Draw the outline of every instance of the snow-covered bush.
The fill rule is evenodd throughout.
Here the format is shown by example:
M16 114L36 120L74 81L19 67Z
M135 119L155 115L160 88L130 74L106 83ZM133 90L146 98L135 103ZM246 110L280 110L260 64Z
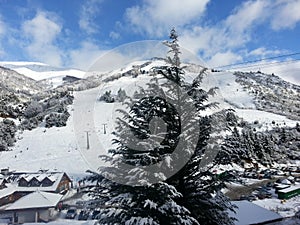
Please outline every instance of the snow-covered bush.
M34 100L35 101L33 101L29 104L24 112L24 116L27 118L31 118L36 116L43 111L43 107L42 106L39 102Z
M99 101L103 101L107 103L111 103L115 102L115 99L112 95L110 90L108 91L106 91L101 97L100 95Z
M9 147L13 146L15 141L16 141L15 134L17 130L17 128L14 122L8 119L4 119L1 123L0 121L0 151L7 151Z
M107 91L99 97L99 101L103 101L107 103L120 102L124 102L124 101L127 97L126 91L120 88L116 94L112 94L112 91L111 90Z
M66 124L67 120L70 115L67 110L62 113L52 113L47 116L46 115L45 122L45 127L48 128L55 126L56 127L61 127L66 126Z
M42 122L43 117L38 116L31 118L22 120L21 125L20 123L20 128L23 130L31 130L38 127L40 123L41 122Z

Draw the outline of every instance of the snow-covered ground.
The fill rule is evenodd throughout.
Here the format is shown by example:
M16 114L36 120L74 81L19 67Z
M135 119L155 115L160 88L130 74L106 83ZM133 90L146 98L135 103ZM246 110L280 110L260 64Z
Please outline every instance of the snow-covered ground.
M6 67L16 71L17 72L35 80L39 81L41 80L55 78L66 76L66 75L70 75L75 77L82 78L85 74L85 72L77 69L65 69L53 67L49 65L43 63L37 62L8 62L2 61L4 62L0 62L0 66Z
M123 77L108 83L103 83L100 87L80 92L75 93L75 97L74 104L69 107L70 116L66 127L56 128L57 127L47 128L40 127L36 129L18 134L18 139L12 151L0 153L0 162L1 168L7 167L16 170L36 171L40 169L60 170L73 174L82 174L88 169L98 169L94 165L101 166L105 163L99 159L98 155L104 154L112 147L111 141L114 136L111 133L114 129L116 117L118 116L115 110L121 107L121 103L106 103L97 101L97 98L105 92L110 90L114 95L121 87L128 95L132 95L140 86L144 86L150 77L145 74L135 78L129 77ZM218 73L210 73L204 78L203 82L204 88L208 89L216 86L220 88L216 96L211 98L212 101L216 101L220 103L218 110L231 108L235 110L238 116L243 117L245 121L253 122L257 119L262 127L273 127L272 121L275 121L276 126L295 126L296 122L275 114L262 111L256 110L252 97L236 82L233 74L229 72L220 72ZM62 73L62 71L48 71L43 76L43 71L41 67L36 73L30 75L37 80L43 77L51 78L51 73ZM110 72L111 75L124 72L133 68L131 64L124 68ZM160 61L145 66L143 69L148 70L155 66L159 66L163 63ZM187 80L195 77L196 73L190 72L186 74ZM83 76L82 71L78 73L70 70L70 75L75 76ZM18 63L14 65L20 69L23 66L30 67L30 65ZM47 65L35 63L32 68L47 66ZM89 139L89 149L87 145L87 139ZM137 64L142 65L142 61ZM105 128L106 134L103 133Z
M298 121L288 119L284 116L279 115L272 113L254 109L235 109L235 113L246 121L252 123L256 121L260 124L256 125L262 130L272 129L276 127L295 127L297 122Z
M46 169L64 171L74 174L83 173L88 169L92 169L85 159L85 155L81 152L86 150L86 133L83 133L76 137L74 129L74 122L77 123L80 121L73 121L74 105L69 108L70 116L67 122L67 126L58 128L56 127L48 128L40 127L30 131L27 130L20 134L13 150L14 151L4 152L0 153L0 164L2 168L8 167L17 170L36 171L40 169ZM95 105L97 111L102 113L94 113L96 122L95 124L96 130L102 141L101 142L106 148L112 137L110 134L113 128L111 126L111 118L113 105L104 103L95 104L93 92L97 97L98 89L92 89L81 93L84 98L84 103L87 105ZM81 150L76 139L78 137L82 137L85 145ZM107 123L107 134L103 135L102 124ZM84 122L87 115L83 114L79 116ZM90 146L94 146L93 139L90 139ZM75 99L76 102L79 99ZM98 111L97 108L101 108ZM103 155L106 152L102 152Z
M45 169L63 171L73 174L84 174L87 169L94 170L105 163L97 156L106 154L108 149L112 148L111 140L115 137L111 134L114 129L116 117L120 114L115 111L121 107L121 103L116 103L112 104L98 101L97 98L107 90L112 90L112 93L117 93L120 87L125 87L128 94L133 94L134 90L138 90L138 85L129 78L123 76L118 84L111 83L100 87L76 93L74 104L68 108L71 115L68 120L66 127L55 127L49 128L39 127L30 131L27 130L18 134L18 139L12 151L4 152L0 152L0 162L1 168L8 167L15 170L30 171L36 171L40 169ZM89 137L89 149L87 149L87 130ZM146 82L140 80L139 85ZM104 135L104 123L106 132Z
M26 76L38 81L41 80L53 78L62 77L67 75L71 75L75 77L82 78L85 74L85 72L83 71L73 69L65 70L59 70L49 71L39 72L29 69L25 67L21 67L17 68L14 68L15 71Z
M231 72L217 72L213 73L209 73L208 77L203 81L204 84L208 83L212 86L219 87L219 92L223 99L222 103L227 103L232 107L236 108L247 109L255 109L255 105L253 99L253 97L248 94L239 83L235 82L236 78ZM221 105L221 107L226 107L226 105L224 104L225 105Z

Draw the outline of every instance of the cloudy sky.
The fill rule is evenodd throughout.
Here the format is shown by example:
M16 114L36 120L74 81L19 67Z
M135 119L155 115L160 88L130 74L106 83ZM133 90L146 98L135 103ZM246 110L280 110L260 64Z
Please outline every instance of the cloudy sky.
M232 0L228 1L206 0L120 0L24 0L0 0L0 61L39 61L55 66L87 69L95 59L111 49L127 43L143 40L166 40L171 27L175 27L178 33L181 46L196 54L210 66L216 68L229 69L221 66L236 64L230 67L242 70L259 70L263 72L274 73L296 83L300 83L300 0Z

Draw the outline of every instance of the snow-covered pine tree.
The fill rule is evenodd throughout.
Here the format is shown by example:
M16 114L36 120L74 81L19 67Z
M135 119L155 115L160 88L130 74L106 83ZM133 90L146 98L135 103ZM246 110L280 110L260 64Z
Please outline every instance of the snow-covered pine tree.
M104 157L115 166L102 171L111 174L115 174L115 168L119 176L125 178L126 184L120 184L112 181L100 175L95 174L87 179L99 183L90 190L91 195L98 199L105 199L106 208L102 210L99 219L99 224L188 224L198 224L197 220L192 217L187 209L174 201L182 196L173 186L163 181L165 178L165 172L172 170L171 166L168 162L155 171L151 171L143 170L142 166L147 166L156 164L162 161L168 161L172 152L176 146L180 132L180 121L179 116L176 110L166 99L161 97L158 92L164 93L157 78L152 78L146 90L142 89L140 94L134 95L142 97L139 99L134 99L126 98L126 103L129 107L129 112L125 110L120 110L124 117L118 118L118 125L114 133L116 138L113 141L117 148L109 150L113 157ZM162 177L160 182L153 183L148 179L153 175ZM123 170L120 164L124 163L134 167L129 170ZM132 134L139 139L131 145L132 140ZM165 129L160 124L166 124Z
M223 149L222 150L218 156L219 157L221 157L224 164L239 163L241 160L246 158L246 155L245 150L241 141L241 137L238 129L236 128L238 127L234 127L232 130L231 135L227 135L224 142L221 147Z
M180 197L181 195L174 187L164 182L160 182L155 184L139 186L124 185L113 182L96 173L92 173L92 175L87 179L98 184L90 189L90 194L96 199L97 199L102 206L98 219L97 224L103 224L112 225L116 224L133 225L166 225L170 224L179 225L183 224L190 225L199 224L194 218L190 216L190 212L184 207L178 205L174 199Z
M145 96L137 101L133 99L126 103L131 106L129 112L122 111L124 116L118 120L119 126L116 130L115 149L111 150L112 157L105 157L115 166L120 176L127 179L127 185L114 182L101 175L95 173L87 179L98 183L90 191L92 196L105 202L106 207L102 211L99 220L99 224L223 224L233 224L227 213L232 207L228 200L220 191L224 183L211 173L209 167L205 171L201 166L201 161L205 155L205 148L212 130L211 122L217 118L209 117L200 118L198 114L185 109L188 104L193 104L198 112L209 107L214 107L216 103L207 103L208 95L214 93L213 89L207 92L200 88L201 81L206 71L204 68L190 85L184 81L184 68L180 67L180 54L176 31L172 29L170 37L172 41L164 42L170 49L171 56L166 59L167 65L153 70L159 75L163 75L159 79L154 77L148 85L148 89L142 90L142 94L135 93L135 96ZM169 161L157 171L152 171L155 176L161 176L162 180L154 184L147 179L150 171L145 171L140 167L155 164L161 161ZM188 164L173 176L164 181L168 172L177 167L177 162L184 158L189 158ZM133 147L129 144L131 137L127 132L132 133L141 139L150 139L154 137L153 141L135 143ZM153 127L159 131L151 130L150 122L155 117L161 118L166 125L165 130L159 126L159 120ZM182 152L174 154L174 150L182 138L186 141ZM122 162L137 167L127 171L117 169ZM156 92L162 90L168 97L168 101ZM167 135L162 140L159 134L166 131ZM179 90L184 89L189 95L190 99ZM104 172L113 174L113 170L108 170ZM138 182L140 185L132 186ZM174 110L172 103L176 106ZM197 138L192 134L197 134ZM137 145L141 149L136 149Z
M165 182L166 174L174 169L174 165L170 163L170 157L179 140L181 123L179 112L174 107L179 101L183 102L182 109L186 103L184 98L176 88L172 89L173 85L167 82L176 83L175 88L180 82L181 78L179 77L165 77L161 80L154 77L148 84L148 88L135 94L140 99L134 99L126 98L124 104L128 106L128 110L120 110L123 116L118 119L115 135L114 143L116 148L109 151L112 156L105 156L105 159L111 162L113 166L101 171L101 174L94 173L86 179L97 184L90 189L90 194L101 202L105 202L105 207L101 211L99 219L99 224L161 224L165 225L170 224L183 224L190 225L199 224L197 220L191 216L190 211L178 203L174 200L182 198L182 194L177 191L175 187ZM165 162L154 171L147 171L144 167L158 164L161 162ZM117 174L120 178L124 178L121 184L107 178ZM186 152L182 152L188 155L193 149L193 145L186 146ZM174 70L171 69L171 75L178 76L177 66L174 64ZM122 169L124 164L132 166L132 169ZM180 160L185 155L177 155L174 160ZM153 177L159 177L157 182L151 182ZM163 97L169 94L171 98ZM105 173L108 177L103 176ZM153 76L158 75L154 73ZM170 100L174 105L169 102Z
M187 164L178 172L173 176L168 178L167 182L172 185L180 192L182 196L176 199L177 203L184 206L189 209L193 217L197 219L200 224L215 225L228 225L233 224L233 220L228 215L228 211L234 208L221 191L221 188L225 187L224 182L211 172L211 168L221 163L218 161L214 160L210 167L203 169L203 163L201 163L209 149L207 148L209 138L212 132L218 132L224 128L222 122L226 114L220 113L213 116L200 118L199 123L199 130L192 130L196 128L188 124L189 128L182 127L181 130L189 129L191 132L195 132L199 134L197 146L193 154ZM201 82L206 73L205 67L194 80L191 84L184 81L184 67L181 67L180 58L180 52L177 35L175 29L171 29L170 40L164 43L169 47L173 57L168 56L166 62L171 65L162 67L157 71L170 81L176 83L186 91L193 99L193 103L199 112L211 107L216 107L216 103L208 103L209 96L215 93L214 87L208 91L201 89ZM181 100L180 96L176 96L176 90L172 89L173 95ZM214 127L212 128L212 122Z

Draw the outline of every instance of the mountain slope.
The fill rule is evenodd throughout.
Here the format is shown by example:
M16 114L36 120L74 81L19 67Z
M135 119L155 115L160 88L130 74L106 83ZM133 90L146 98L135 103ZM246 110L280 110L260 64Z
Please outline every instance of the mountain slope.
M254 98L254 102L257 109L274 113L286 116L291 119L300 120L300 87L294 84L285 81L274 75L263 74L259 72L255 73L235 72L234 74L236 77L236 81L242 85L245 90Z
M41 85L47 85L49 89L50 88L54 88L61 85L66 81L65 79L69 77L73 77L75 79L80 79L84 77L85 73L86 72L76 69L65 69L51 66L43 63L35 62L0 62L0 66L11 69L11 70L16 71L16 72L32 79L36 81L40 81Z
M1 86L0 93L3 94L16 94L20 97L28 98L29 97L43 90L44 86L39 84L39 83L32 79L14 71L14 70L9 69L4 67L0 67L0 88Z
M113 137L114 123L117 116L116 109L122 107L120 102L108 103L99 100L100 96L110 91L111 95L117 99L119 89L125 91L127 95L133 95L140 86L144 86L149 81L152 68L163 65L163 60L155 60L132 63L123 68L102 74L92 73L85 79L78 80L74 83L61 85L59 89L74 90L74 103L67 107L70 114L65 127L59 127L45 128L45 120L39 123L38 127L30 131L19 132L17 141L11 152L1 152L0 166L23 170L54 169L63 170L72 173L83 173L88 169L95 169L93 164L100 166L105 164L94 155L105 154L108 149L112 147L111 142ZM250 123L260 122L256 129L267 130L275 127L296 126L299 117L291 117L292 113L282 113L279 103L281 94L287 101L299 101L299 87L274 78L268 85L264 83L268 76L263 74L251 75L227 72L214 72L208 74L203 80L204 90L215 86L219 88L217 95L209 100L219 102L219 109L233 109L239 117ZM196 65L186 64L186 80L190 80L198 74L202 67ZM260 107L261 95L273 106L270 110ZM296 105L285 104L287 112L294 112L300 108ZM277 99L268 97L271 91L277 94ZM90 148L87 147L87 137L88 135ZM24 77L16 73L15 76ZM292 92L289 91L292 86ZM21 83L18 88L22 87Z

